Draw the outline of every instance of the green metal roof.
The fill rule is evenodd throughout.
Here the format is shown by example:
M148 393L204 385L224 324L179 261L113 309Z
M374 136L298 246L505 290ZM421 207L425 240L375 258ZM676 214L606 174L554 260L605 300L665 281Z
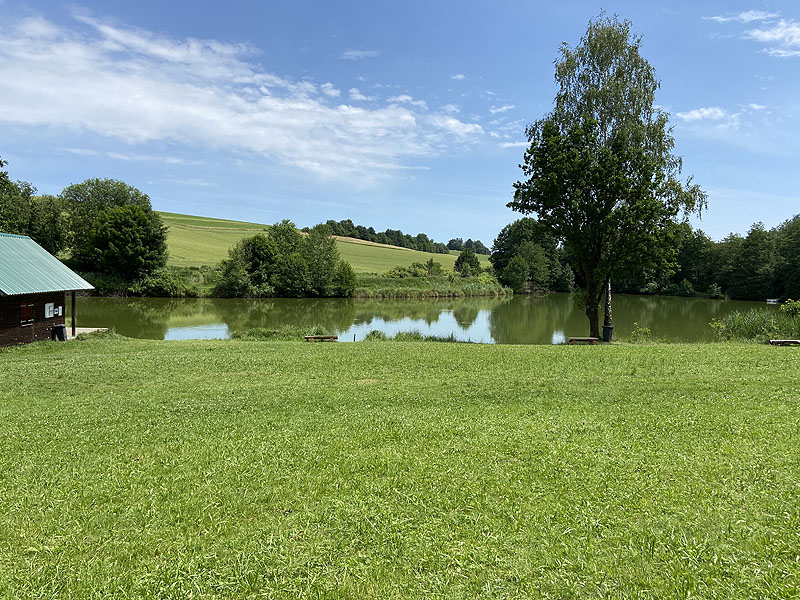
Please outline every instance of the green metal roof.
M8 296L50 292L87 290L94 289L92 285L76 274L56 258L27 236L0 233L0 296Z

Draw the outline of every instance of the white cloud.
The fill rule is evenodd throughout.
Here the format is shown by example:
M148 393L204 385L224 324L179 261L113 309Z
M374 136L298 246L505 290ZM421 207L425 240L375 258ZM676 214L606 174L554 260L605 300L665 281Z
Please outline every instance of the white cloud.
M410 96L406 94L402 94L404 95L399 95L388 98L387 102L394 103L401 103L419 107L422 108L427 108L427 103L422 100L415 100Z
M466 78L464 74L462 74L458 73L460 74L455 74L451 76L451 79L454 80L463 80Z
M114 152L100 152L94 149L69 147L64 149L66 152L80 156L105 157L115 160L120 160L128 162L161 162L172 165L203 165L203 161L188 160L179 157L138 154Z
M361 101L374 100L374 97L364 95L358 88L350 88L348 92L350 100L355 101Z
M428 121L434 126L448 131L459 136L467 136L475 134L481 134L484 132L482 127L478 124L474 123L465 123L450 116L434 114L428 117Z
M330 97L339 97L341 92L331 83L328 83L321 84L320 89L322 93Z
M683 121L695 121L708 119L713 120L720 120L725 118L729 115L725 110L719 107L705 107L683 112L679 112L675 115Z
M377 50L360 50L348 49L341 54L340 58L346 60L362 60L366 58L372 58L377 57L381 52Z
M745 35L749 38L760 42L774 45L765 49L763 50L770 55L783 58L800 56L800 22L782 19L778 22L768 26L747 31Z
M500 147L505 148L511 148L526 147L530 145L530 143L528 142L522 141L520 142L510 142L502 143L501 142Z
M502 105L504 106L490 108L489 111L492 114L504 113L515 108L515 105Z
M747 106L752 110L759 111L764 110L768 107L767 106L755 103L749 103Z
M769 13L762 11L754 10L750 10L733 15L723 16L704 17L705 19L720 22L732 22L749 23L759 21L766 21L777 17L778 15L774 13Z
M460 108L457 105L453 104L448 104L441 107L440 110L444 112L455 114L460 112Z
M741 35L744 38L767 44L763 51L769 55L782 58L800 57L800 23L791 19L784 19L776 20L780 16L776 13L769 13L762 11L748 11L731 16L705 17L718 22L736 22L744 24L761 23L757 28L744 31Z
M407 97L369 110L344 104L332 105L318 97L321 93L332 99L339 91L335 86L273 75L251 59L257 51L246 45L188 38L179 40L82 16L77 18L89 28L75 29L60 27L42 19L28 19L0 29L0 122L59 130L65 139L87 132L135 146L156 141L250 155L330 177L346 177L351 174L383 176L419 159L448 152L455 144L462 146L466 135L481 135L481 127L428 111L425 102ZM171 160L134 152L116 152L116 160Z

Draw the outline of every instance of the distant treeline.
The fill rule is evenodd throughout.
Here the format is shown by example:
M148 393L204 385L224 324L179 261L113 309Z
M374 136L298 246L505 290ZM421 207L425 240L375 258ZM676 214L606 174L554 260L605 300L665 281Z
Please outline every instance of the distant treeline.
M674 256L667 266L657 272L632 272L620 274L612 280L613 290L624 293L699 296L748 300L764 300L768 298L800 298L800 214L774 228L766 229L763 223L753 224L746 236L732 233L717 243L701 230L695 230L687 223L678 224L673 232ZM523 218L505 227L495 239L490 260L499 281L517 292L569 291L574 286L574 276L570 264L574 259L567 249L557 244L548 230L533 218Z
M676 234L677 253L675 265L670 272L655 275L635 274L615 280L614 287L623 291L692 296L699 295L747 300L763 300L767 298L800 298L800 214L772 229L766 229L763 223L754 223L746 236L732 233L719 242L712 241L702 230L693 230L689 224L682 224Z
M325 223L332 235L359 239L376 243L396 246L431 253L448 254L450 250L461 250L467 247L480 254L489 254L489 249L479 241L468 240L464 243L461 238L454 238L446 245L440 242L436 242L423 233L418 233L415 237L404 233L400 230L387 229L382 232L377 232L374 228L361 225L355 225L349 218L341 221L329 220ZM311 228L305 227L301 231L308 232Z

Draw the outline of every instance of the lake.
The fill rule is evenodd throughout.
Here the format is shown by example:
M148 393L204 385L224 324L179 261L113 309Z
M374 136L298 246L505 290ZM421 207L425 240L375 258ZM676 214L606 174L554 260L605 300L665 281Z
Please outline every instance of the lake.
M426 335L454 336L459 339L487 343L518 344L551 344L564 342L566 337L588 335L588 323L577 295L551 294L543 296L486 297L457 299L418 300L300 299L167 299L78 297L78 326L113 328L123 336L152 339L203 339L226 338L233 332L262 327L271 328L286 324L307 327L318 324L339 335L340 341L361 340L371 329L390 333L417 330ZM614 296L614 338L629 336L635 324L650 328L654 337L678 341L700 341L713 339L709 322L733 311L766 306L761 302L751 302L656 296L619 295Z

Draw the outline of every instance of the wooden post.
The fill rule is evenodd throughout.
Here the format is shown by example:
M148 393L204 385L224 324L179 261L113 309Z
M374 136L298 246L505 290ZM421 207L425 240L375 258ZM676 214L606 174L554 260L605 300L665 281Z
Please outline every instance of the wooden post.
M72 290L71 294L72 312L72 337L74 338L76 335L76 292Z

